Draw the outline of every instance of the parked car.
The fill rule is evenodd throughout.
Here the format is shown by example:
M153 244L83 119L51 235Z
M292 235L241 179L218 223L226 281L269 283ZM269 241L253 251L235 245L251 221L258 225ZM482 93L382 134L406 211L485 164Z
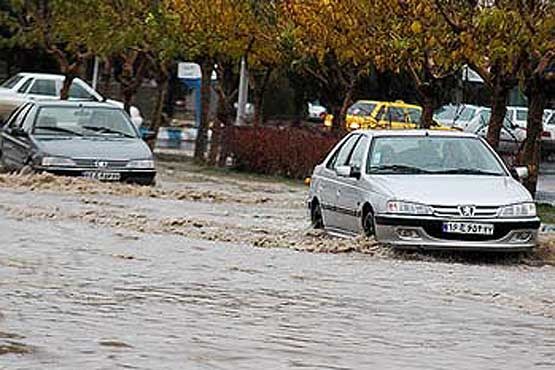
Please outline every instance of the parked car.
M488 110L490 108L467 104L449 104L441 107L434 112L434 120L440 124L445 126L458 128L464 130L473 119L481 114L484 110Z
M83 177L105 181L121 181L149 185L154 184L156 173L152 152L141 138L137 129L123 110L108 103L56 101L30 101L17 108L11 115L3 129L0 138L0 160L5 170L25 173L34 172L48 172L58 175Z
M321 105L317 102L309 102L307 103L308 109L308 120L318 122L323 122L325 118L327 113L327 109L323 106Z
M483 139L473 134L450 131L412 130L393 131L381 130L362 130L352 132L333 148L324 161L314 169L307 202L313 225L333 232L350 235L364 234L375 237L379 242L396 247L437 249L518 251L532 249L535 245L540 222L531 194L516 180L527 177L527 168L508 169L501 159Z
M546 158L555 152L555 110L551 109L545 109L543 117L543 130L541 140L541 145L542 157Z
M415 105L407 104L402 101L389 102L365 100L360 100L348 108L345 122L347 130L366 129L410 129L419 127L422 114L422 107ZM333 115L327 115L325 121L327 128L332 126ZM432 129L450 129L448 127L437 124Z
M514 154L518 153L526 136L526 128L514 123L509 119L510 115L506 115L501 130L498 151L503 154ZM487 108L483 108L478 115L471 119L464 129L467 132L476 134L484 138L487 136L491 114L491 109Z
M5 120L13 110L26 101L31 99L40 100L56 100L60 98L60 94L65 76L63 75L35 73L19 73L4 82L0 87L0 121ZM125 103L118 101L104 98L84 81L76 77L72 83L69 93L70 100L97 101L99 102L103 101L123 109ZM133 105L129 111L133 122L138 128L142 125L144 120L138 108Z

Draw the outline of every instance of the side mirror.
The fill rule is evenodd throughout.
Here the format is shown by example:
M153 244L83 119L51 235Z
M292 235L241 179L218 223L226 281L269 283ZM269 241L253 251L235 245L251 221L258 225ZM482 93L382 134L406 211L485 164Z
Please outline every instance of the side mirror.
M337 166L336 171L337 175L341 177L349 177L360 178L361 173L359 169L349 166Z
M512 176L517 180L523 180L529 177L529 171L527 167L523 166L518 166L520 167L516 167L512 168L511 173Z

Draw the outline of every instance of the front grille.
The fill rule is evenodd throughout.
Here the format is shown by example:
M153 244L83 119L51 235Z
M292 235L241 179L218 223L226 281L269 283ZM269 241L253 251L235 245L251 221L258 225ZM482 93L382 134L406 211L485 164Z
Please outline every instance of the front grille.
M457 241L490 241L500 239L504 237L514 230L533 229L538 229L541 223L535 220L525 221L503 222L488 222L494 225L494 235L483 235L463 234L447 233L443 232L443 220L436 220L411 218L383 217L377 216L376 223L380 225L418 227L422 227L426 233L432 237L439 239Z
M116 168L123 168L128 164L128 160L104 159L80 158L74 160L78 167L91 168L105 168L109 169Z
M438 217L455 218L493 218L497 216L499 211L499 207L495 206L476 206L472 217L462 217L458 206L432 206L434 216Z

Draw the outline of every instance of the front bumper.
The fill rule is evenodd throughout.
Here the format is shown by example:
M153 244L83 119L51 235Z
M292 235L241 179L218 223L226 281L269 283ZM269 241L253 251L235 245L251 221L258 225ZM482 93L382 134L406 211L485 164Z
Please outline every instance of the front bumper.
M81 168L73 167L51 167L35 166L34 169L40 172L45 172L60 176L77 177L84 177L87 172L95 172L120 173L120 182L133 183L148 185L153 183L156 176L156 169L142 169L120 168L111 168L103 170L97 168L79 167Z
M442 219L435 217L415 217L378 215L376 219L376 239L382 243L396 247L407 249L465 250L517 251L525 251L536 247L538 230L540 226L539 218L511 219ZM442 232L442 223L450 221L461 222L486 223L494 225L494 235L482 235L455 234ZM525 234L529 236L524 238Z

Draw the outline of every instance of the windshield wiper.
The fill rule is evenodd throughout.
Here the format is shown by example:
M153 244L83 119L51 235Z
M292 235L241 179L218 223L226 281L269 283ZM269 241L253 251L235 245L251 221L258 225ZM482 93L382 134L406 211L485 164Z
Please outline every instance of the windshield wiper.
M132 138L136 137L127 133L116 130L114 130L108 127L102 126L81 126L84 128L88 130L89 130L102 133L115 134L121 135L125 137Z
M47 130L57 132L68 133L77 136L83 136L83 134L62 127L50 126L36 126L35 129Z
M403 165L382 165L380 166L371 166L369 172L373 173L385 171L390 171L396 173L419 174L430 173L430 172L421 168L411 166Z
M481 170L477 169L465 168L455 168L457 169L452 169L436 171L432 172L435 174L465 174L474 175L495 176L503 176L503 174L502 173L486 171Z

